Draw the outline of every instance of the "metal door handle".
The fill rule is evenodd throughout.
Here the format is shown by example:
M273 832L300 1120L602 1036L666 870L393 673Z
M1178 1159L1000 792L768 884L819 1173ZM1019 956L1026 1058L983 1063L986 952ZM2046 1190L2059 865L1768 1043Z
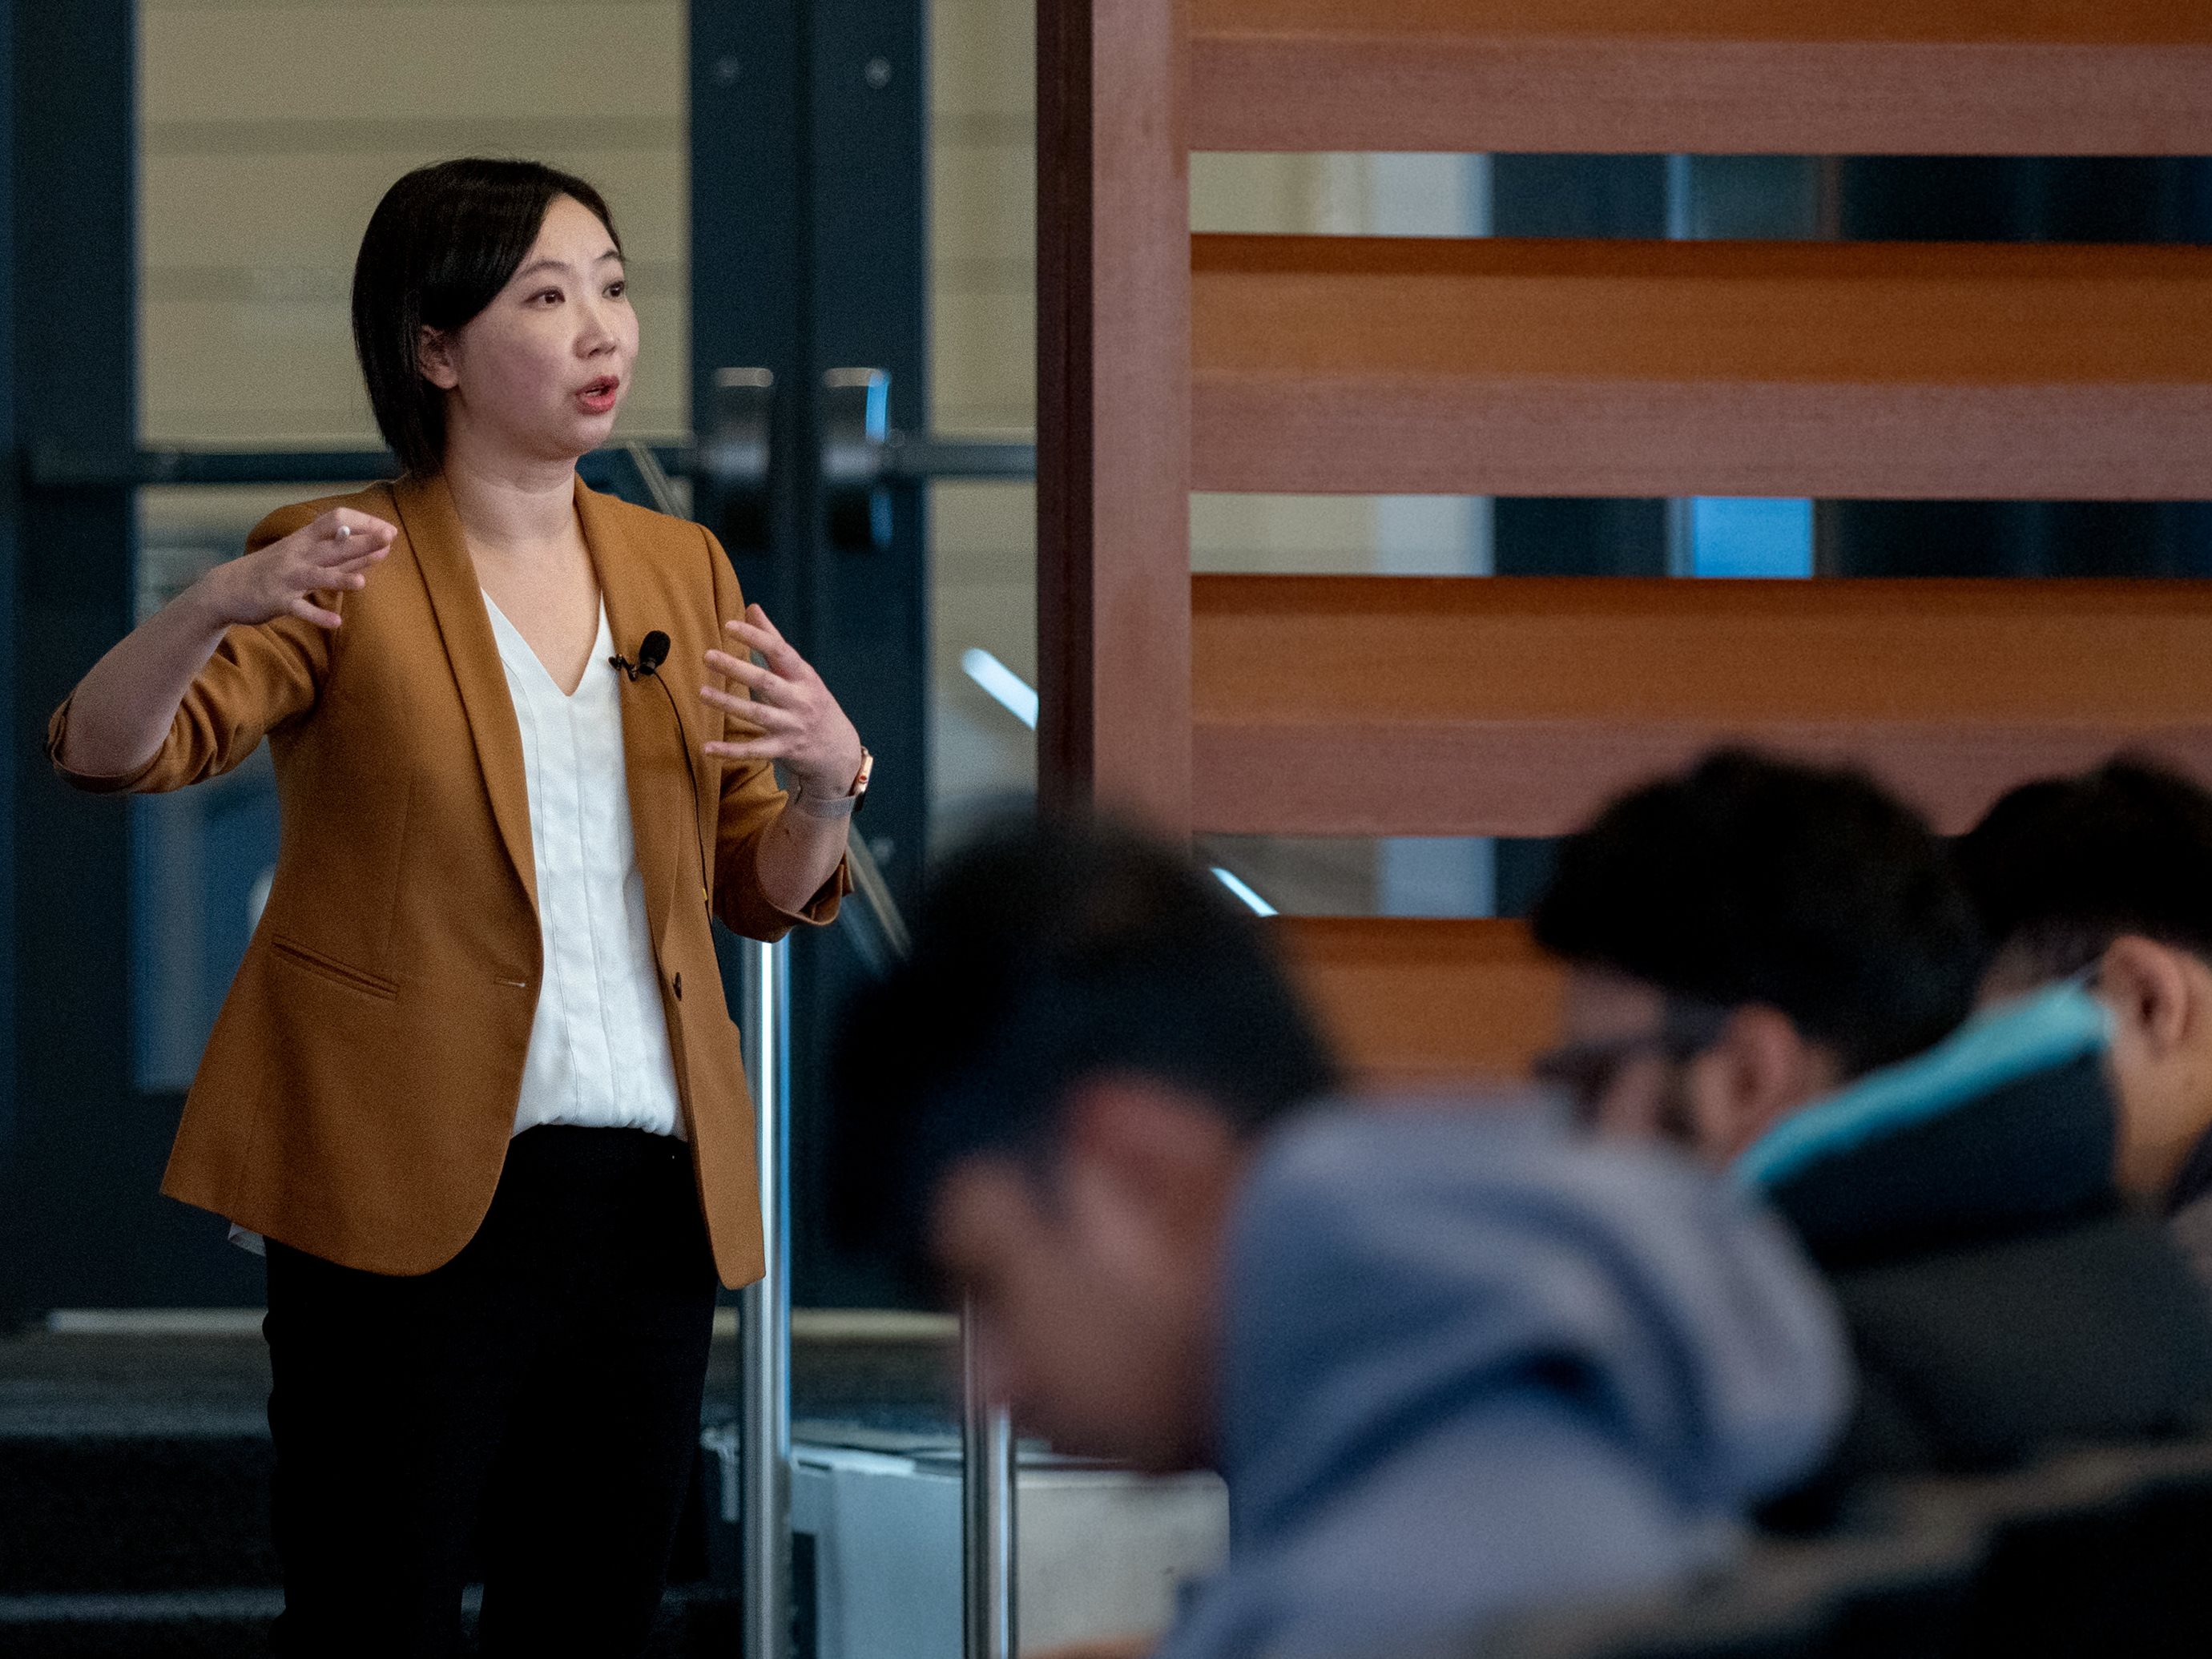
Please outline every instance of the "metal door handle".
M877 368L831 368L823 376L821 474L830 543L843 550L884 550L892 541L891 484L937 479L1028 481L1036 475L1036 446L1031 441L902 433L889 425L890 374ZM709 418L690 458L694 475L719 502L723 539L732 550L764 551L771 543L775 374L765 368L724 368L715 373Z
M772 439L775 375L765 368L723 368L715 372L709 422L694 455L695 475L708 483L720 504L723 540L732 550L766 550L770 542Z
M823 374L821 472L830 539L835 546L850 550L883 550L890 546L892 536L891 503L883 475L883 459L888 440L889 373L877 368L832 368Z
M934 479L1030 481L1036 476L1036 445L1030 441L946 437L901 433L889 425L890 374L878 368L832 368L823 376L822 476L832 544L848 550L884 550L891 544L890 483Z

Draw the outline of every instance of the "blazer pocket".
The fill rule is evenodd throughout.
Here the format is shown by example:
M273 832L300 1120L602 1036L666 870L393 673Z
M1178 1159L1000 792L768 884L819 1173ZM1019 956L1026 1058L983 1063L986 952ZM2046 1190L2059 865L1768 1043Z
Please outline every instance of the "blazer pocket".
M298 968L344 987L386 1000L397 1000L398 988L396 981L353 967L272 932L270 944L276 956Z

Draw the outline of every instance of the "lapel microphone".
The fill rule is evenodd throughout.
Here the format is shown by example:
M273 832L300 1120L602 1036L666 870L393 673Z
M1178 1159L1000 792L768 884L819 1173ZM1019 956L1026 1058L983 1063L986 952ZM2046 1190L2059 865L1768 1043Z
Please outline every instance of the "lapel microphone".
M698 845L702 894L712 914L711 877L703 839L699 833L696 822L702 807L697 775L692 760L690 738L672 689L658 672L672 650L669 635L656 629L647 633L641 641L635 660L617 653L607 660L632 682L648 676L660 684L676 720L679 743L691 789L694 809L695 840Z
M633 682L642 677L656 675L659 667L666 659L671 648L670 636L665 632L656 629L647 633L641 641L635 660L624 657L618 653L609 659L610 664L623 672Z

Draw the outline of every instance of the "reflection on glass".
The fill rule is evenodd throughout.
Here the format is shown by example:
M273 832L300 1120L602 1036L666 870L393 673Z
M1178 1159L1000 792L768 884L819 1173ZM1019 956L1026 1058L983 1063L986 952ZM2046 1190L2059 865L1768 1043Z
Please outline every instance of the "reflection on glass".
M1691 501L1691 574L1704 577L1773 578L1809 578L1814 573L1814 514L1812 501L1802 499L1698 497Z
M1259 895L1252 887L1227 868L1218 865L1212 866L1212 872L1228 890L1255 914L1264 918L1279 915L1277 908Z
M962 653L962 667L969 678L1024 726L1033 731L1036 726L1039 712L1039 694L988 650L971 647Z

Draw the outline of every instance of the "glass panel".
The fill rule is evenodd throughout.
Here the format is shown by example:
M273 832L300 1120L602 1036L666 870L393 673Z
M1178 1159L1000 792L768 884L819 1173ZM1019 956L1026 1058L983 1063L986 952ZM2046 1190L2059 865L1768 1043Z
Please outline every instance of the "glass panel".
M1034 546L1034 491L1025 485L944 483L933 486L932 836L940 846L956 843L995 816L1024 807L1035 797L1034 689L1036 684Z
M1033 9L1027 0L937 0L931 9L930 228L931 424L939 433L1029 436L1033 427L1035 364ZM956 842L995 814L1027 805L1035 793L1035 737L1020 714L1036 684L1035 495L1029 484L945 482L928 486L932 547L932 839L939 846Z
M348 313L351 270L362 229L381 192L409 167L462 154L527 155L577 172L601 189L623 233L642 337L636 381L617 438L674 438L689 429L688 176L685 121L687 9L682 0L538 0L527 6L471 0L335 5L288 0L141 0L141 435L149 446L373 448L378 442L353 356ZM185 1087L245 946L276 851L274 792L265 750L220 783L132 804L134 1054L141 1088ZM138 613L149 614L215 561L236 555L252 524L282 503L354 487L338 483L291 489L161 489L139 493Z

